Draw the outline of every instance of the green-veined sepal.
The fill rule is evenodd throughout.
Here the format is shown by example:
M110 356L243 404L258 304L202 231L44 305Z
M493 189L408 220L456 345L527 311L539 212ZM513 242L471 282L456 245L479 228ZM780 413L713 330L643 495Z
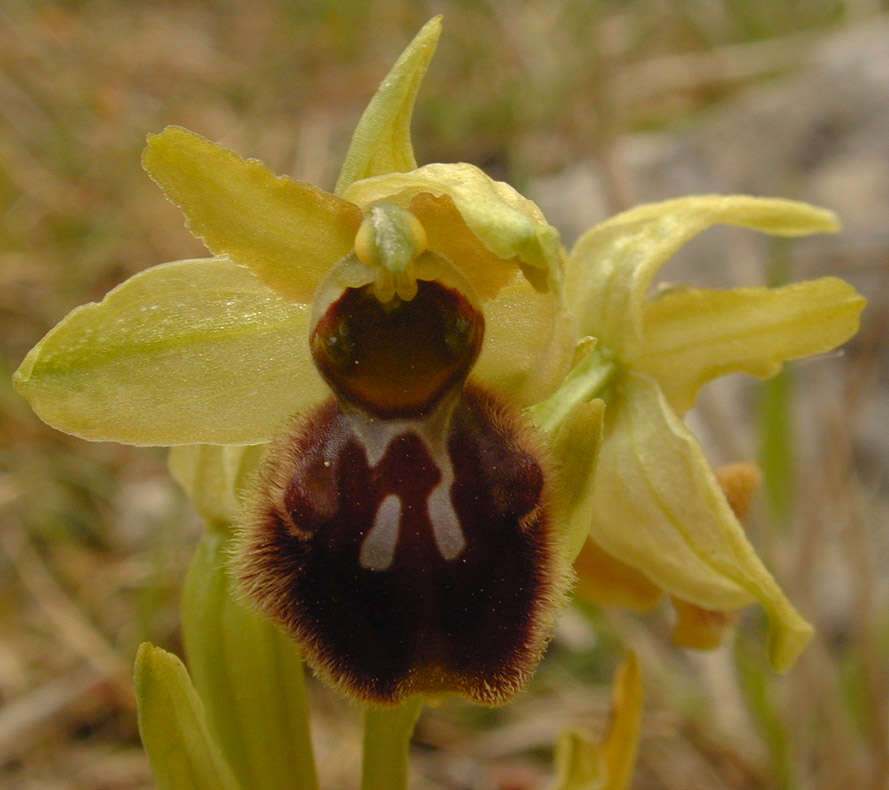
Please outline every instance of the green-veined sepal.
M507 396L514 405L524 407L546 398L556 390L568 372L574 355L575 336L575 320L552 293L535 290L519 273L484 304L485 338L481 353L472 373L480 381Z
M110 440L138 445L221 444L252 444L268 441L284 419L303 407L314 405L328 391L311 363L306 339L310 307L283 300L246 269L224 258L177 261L142 271L108 293L102 301L77 307L31 350L14 376L15 386L41 419L58 429L91 440Z
M557 499L556 522L562 525L563 537L562 552L568 562L574 562L587 538L592 515L594 489L592 483L598 452L602 439L605 405L601 398L590 401L577 403L565 418L554 428L549 437L549 442L554 461L557 486L561 494Z

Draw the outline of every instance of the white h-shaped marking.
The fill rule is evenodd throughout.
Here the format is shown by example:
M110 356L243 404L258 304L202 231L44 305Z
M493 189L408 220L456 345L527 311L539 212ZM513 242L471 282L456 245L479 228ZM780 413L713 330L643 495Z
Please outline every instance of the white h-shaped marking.
M459 518L451 502L450 491L455 478L452 461L447 450L447 436L455 400L441 405L433 415L421 420L376 420L357 411L346 411L356 439L363 447L369 465L372 469L379 464L392 441L402 434L412 432L420 438L440 472L442 478L427 497L427 511L437 549L446 561L456 559L466 547L466 541ZM375 516L373 525L364 538L359 554L359 564L369 570L380 571L388 569L392 564L399 535L402 507L399 495L389 494L382 500Z

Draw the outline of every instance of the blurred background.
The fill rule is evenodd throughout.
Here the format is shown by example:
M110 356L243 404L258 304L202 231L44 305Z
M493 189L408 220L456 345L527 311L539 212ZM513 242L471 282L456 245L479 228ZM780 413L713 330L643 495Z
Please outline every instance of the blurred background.
M691 244L663 273L667 279L726 286L840 274L870 299L860 334L839 353L797 364L768 384L730 378L710 386L690 419L714 463L757 458L767 474L749 529L752 539L788 594L818 629L817 639L790 674L781 678L768 670L759 613L746 612L728 645L705 655L671 645L668 608L643 616L579 607L567 610L532 689L500 711L452 702L423 714L415 738L412 787L526 790L546 786L557 733L573 724L601 733L607 724L611 677L627 646L638 652L646 679L646 708L634 789L889 788L889 403L889 224L889 20L886 0L522 0L279 2L148 2L3 0L0 19L0 788L149 788L153 782L139 743L129 676L135 649L143 639L180 652L177 611L181 582L201 524L166 474L163 451L81 442L44 427L12 390L9 378L29 348L68 311L154 263L204 254L177 212L143 174L138 160L146 133L179 123L284 173L331 188L359 113L398 53L428 16L445 13L445 34L419 99L413 132L418 161L472 161L538 200L569 246L584 228L636 202L704 192L746 192L804 199L836 210L846 226L841 236L776 243L749 233L713 230ZM326 788L355 787L360 755L360 712L312 680L313 726L319 768Z

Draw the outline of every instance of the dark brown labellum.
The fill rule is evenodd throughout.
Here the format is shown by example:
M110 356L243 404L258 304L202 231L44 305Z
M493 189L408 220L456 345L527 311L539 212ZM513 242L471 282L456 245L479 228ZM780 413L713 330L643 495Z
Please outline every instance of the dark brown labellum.
M299 642L310 661L327 677L361 699L392 704L410 694L457 692L484 704L500 704L525 686L541 656L562 578L550 512L546 466L537 443L517 415L484 390L471 385L442 403L438 430L430 420L379 420L355 416L333 399L295 424L290 433L273 445L263 472L252 521L242 534L236 570L248 595Z

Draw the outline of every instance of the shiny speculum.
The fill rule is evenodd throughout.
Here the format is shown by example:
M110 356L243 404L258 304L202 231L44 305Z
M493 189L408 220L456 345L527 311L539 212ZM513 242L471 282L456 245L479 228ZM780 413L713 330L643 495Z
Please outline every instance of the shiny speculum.
M371 286L347 289L319 321L311 335L311 349L316 365L333 390L344 400L376 416L387 418L409 418L423 415L439 402L444 395L462 384L478 354L483 336L483 318L462 295L437 283L420 281L415 298L407 301L396 298L380 303Z

